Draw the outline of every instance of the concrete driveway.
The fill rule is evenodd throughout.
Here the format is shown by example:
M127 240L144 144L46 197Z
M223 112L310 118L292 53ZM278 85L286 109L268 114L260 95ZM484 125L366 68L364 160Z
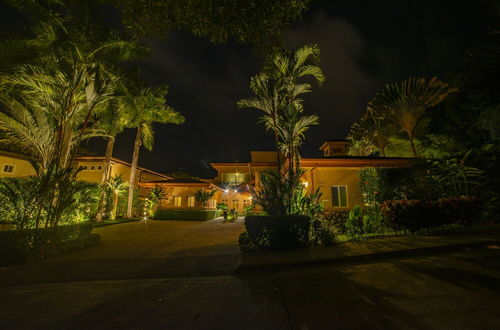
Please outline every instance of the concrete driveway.
M63 255L23 265L0 268L0 283L4 285L69 281L86 280L122 279L188 276L219 275L232 274L240 261L240 253L238 245L238 237L244 230L243 218L239 219L233 223L224 223L221 218L208 221L158 221L152 220L99 227L93 231L101 236L101 244L96 247L84 249Z

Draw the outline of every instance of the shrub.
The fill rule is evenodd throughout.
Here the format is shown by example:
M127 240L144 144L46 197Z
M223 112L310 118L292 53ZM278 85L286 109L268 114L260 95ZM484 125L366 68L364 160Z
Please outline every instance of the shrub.
M333 227L337 235L338 234L344 234L346 233L346 229L345 225L348 217L349 215L349 211L345 210L346 211L328 211L323 213L322 215L323 221L327 222L329 226Z
M219 210L189 209L185 210L181 209L172 209L170 210L158 210L155 214L152 219L159 220L202 220L200 221L207 220L211 220L221 215L221 211Z
M332 221L328 214L321 214L311 219L310 227L309 240L309 244L313 246L325 246L334 243L337 231L336 222Z
M44 228L3 231L0 232L0 265L18 264L30 259L42 259L51 256L57 255L68 251L93 245L98 243L100 239L99 235L91 233L93 229L92 225L88 223L83 224L67 225Z
M346 234L350 237L355 238L360 236L364 233L363 228L363 212L360 206L356 205L349 213L346 223L345 222Z
M306 245L309 240L309 229L310 219L306 216L247 216L245 219L245 225L247 233L253 244L260 249L274 249L298 247L302 247Z
M379 205L374 205L374 206L366 208L363 215L363 233L384 233L387 229L387 225L385 219L382 214Z
M399 200L387 201L382 204L382 212L391 228L397 231L409 230L413 233L421 230L453 224L458 224L464 226L469 226L478 222L480 218L481 206L477 199L469 197L456 197L429 201L411 200Z
M228 207L226 203L217 203L217 204L216 208L220 210L228 210Z
M15 224L17 229L25 229L46 226L55 226L61 224L72 224L87 221L97 208L98 198L98 187L94 184L75 180L77 171L70 170L48 172L42 176L34 176L23 178L6 178L0 179L0 215L2 219ZM54 196L59 196L56 200Z

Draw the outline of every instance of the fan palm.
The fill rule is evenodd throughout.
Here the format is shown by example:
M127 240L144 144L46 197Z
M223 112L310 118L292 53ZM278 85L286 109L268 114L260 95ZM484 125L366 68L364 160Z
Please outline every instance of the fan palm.
M441 81L435 77L431 79L421 78L410 78L402 82L398 83L387 84L382 91L377 94L368 104L368 110L393 122L403 131L407 134L414 156L418 157L414 142L415 134L415 127L424 114L427 109L436 105L443 101L451 92L458 90L449 86L451 85Z
M135 127L137 130L134 145L129 184L129 191L127 209L127 218L132 217L132 209L133 197L135 186L135 181L140 149L142 145L148 150L152 150L154 142L154 134L153 123L170 124L182 124L185 120L181 114L175 111L165 103L165 98L169 87L163 86L155 88L140 88L135 94L131 92L123 98L126 119L129 127Z
M383 118L376 116L372 111L368 111L360 120L352 125L347 139L351 141L364 141L370 145L378 149L383 157L385 157L385 148L389 143L389 139L394 130L388 122L383 120Z

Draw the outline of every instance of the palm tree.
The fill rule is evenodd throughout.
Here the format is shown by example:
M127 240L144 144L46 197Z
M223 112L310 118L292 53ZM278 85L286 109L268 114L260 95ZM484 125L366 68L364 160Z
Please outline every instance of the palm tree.
M127 209L127 217L132 218L133 195L135 187L135 181L140 149L143 144L147 150L152 150L154 142L154 134L153 123L170 124L182 124L185 120L181 114L175 111L165 103L165 98L168 91L168 87L162 86L155 88L140 88L136 94L129 93L128 97L124 97L125 107L125 114L129 127L135 127L137 130L134 144L129 183L129 189Z
M111 162L116 136L122 132L127 124L123 109L118 101L114 101L109 103L107 108L94 126L99 130L103 132L103 136L107 141L105 153L105 163L102 174L101 181L100 197L99 198L98 211L96 217L96 221L100 222L106 208L106 182L110 179L111 171Z
M111 215L111 220L115 220L116 216L116 214L119 198L122 193L125 192L128 185L128 183L124 181L122 177L120 176L114 176L106 182L106 184L108 188L111 192L113 197L113 201Z
M368 110L379 116L387 119L399 126L402 131L406 132L409 140L414 157L418 157L414 142L415 134L415 127L424 114L427 109L436 105L443 101L449 94L458 90L451 87L447 83L440 81L435 77L431 79L421 78L410 78L402 82L398 83L387 84L382 91L377 94L368 104Z
M278 47L268 60L262 72L251 78L250 84L250 88L255 95L255 97L238 101L238 106L244 108L254 108L263 112L261 120L265 124L266 128L273 131L275 137L276 149L278 156L278 172L281 176L280 144L279 139L279 122L284 123L279 117L288 109L293 108L295 111L302 112L302 101L299 97L303 94L311 92L312 85L308 83L299 83L302 78L312 78L320 85L324 82L325 78L321 70L317 65L319 54L319 48L315 45L305 45L291 50Z
M279 118L277 127L277 131L281 141L279 145L280 150L288 160L288 165L289 177L292 177L294 172L298 172L300 161L300 157L299 150L305 139L305 133L311 126L319 124L319 118L315 115L304 115L294 106L290 106Z
M389 139L394 131L394 129L391 124L379 116L378 116L369 110L366 114L362 116L360 120L351 126L348 136L348 140L352 142L357 141L364 141L369 145L378 149L383 157L385 157L385 149L389 143ZM357 145L362 146L359 142ZM364 147L366 151L366 146L364 146Z

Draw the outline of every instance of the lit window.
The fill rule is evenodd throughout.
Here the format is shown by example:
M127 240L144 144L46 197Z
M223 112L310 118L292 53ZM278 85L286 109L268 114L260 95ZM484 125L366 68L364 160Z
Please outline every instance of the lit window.
M12 165L4 164L3 169L3 173L13 173L14 171L14 165Z
M175 196L174 199L174 206L176 207L180 207L182 204L182 197L178 196Z
M343 185L335 185L334 187L333 185L331 189L332 193L332 206L335 207L347 207L347 186Z
M243 173L223 173L222 176L222 182L226 183L235 184L241 184L246 182L246 175Z
M239 207L239 200L232 200L232 207L236 209L240 208Z
M190 207L194 207L195 205L195 198L193 196L189 196L188 198L187 196L187 206Z

